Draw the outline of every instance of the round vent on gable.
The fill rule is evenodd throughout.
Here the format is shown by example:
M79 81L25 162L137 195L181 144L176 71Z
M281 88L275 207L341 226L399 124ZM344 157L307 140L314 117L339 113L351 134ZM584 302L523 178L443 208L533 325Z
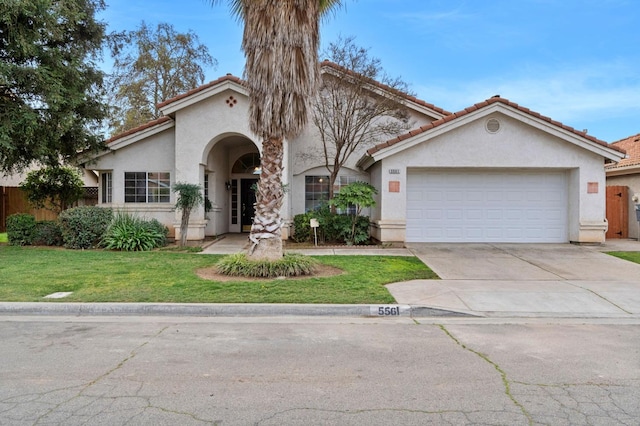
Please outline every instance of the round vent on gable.
M494 118L492 118L486 121L486 130L490 133L497 133L500 129L501 126L500 121Z

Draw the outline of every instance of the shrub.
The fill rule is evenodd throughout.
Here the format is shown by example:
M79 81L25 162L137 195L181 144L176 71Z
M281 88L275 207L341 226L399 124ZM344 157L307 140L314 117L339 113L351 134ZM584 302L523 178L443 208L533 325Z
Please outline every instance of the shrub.
M144 225L148 229L158 234L155 247L163 247L167 245L168 241L169 229L164 225L154 218L155 219L145 220Z
M113 219L113 213L111 209L102 208L93 206L82 206L63 211L59 217L65 247L75 249L86 249L98 246L101 239Z
M346 241L357 245L359 239L361 243L369 238L368 233L368 219L367 226L366 238L357 230L359 221L361 222L361 213L363 208L375 206L376 202L374 197L377 193L376 188L369 184L364 182L355 182L341 188L331 201L329 205L333 205L340 209L348 210L350 206L355 206L355 214L349 216L351 221L351 228L348 234L344 234L341 222L340 225L340 234Z
M61 246L63 242L62 230L58 221L37 221L33 232L32 245Z
M240 276L258 278L274 278L283 276L288 277L294 276L309 275L313 273L317 264L315 260L309 257L299 254L285 254L281 260L274 261L262 260L253 261L248 259L245 253L238 253L232 255L226 256L216 264L218 271L223 274L233 276Z
M32 244L34 230L36 226L35 216L28 214L21 213L19 214L10 215L6 220L6 226L9 244L19 246Z
M333 213L330 211L329 207L326 206L316 211L294 216L294 232L292 239L297 242L305 242L312 241L313 232L310 226L310 218L317 218L319 223L318 234L318 238L320 242L329 242L342 243L349 242L355 244L359 244L366 243L370 239L369 226L369 218L366 216L358 216L354 217L350 215Z
M309 241L311 237L312 230L310 226L310 219L315 217L313 213L309 213L299 214L294 216L294 232L292 236L293 240L299 243Z
M168 229L155 219L149 220L145 220L122 212L118 212L106 231L101 243L102 246L110 250L133 251L146 251L166 245Z

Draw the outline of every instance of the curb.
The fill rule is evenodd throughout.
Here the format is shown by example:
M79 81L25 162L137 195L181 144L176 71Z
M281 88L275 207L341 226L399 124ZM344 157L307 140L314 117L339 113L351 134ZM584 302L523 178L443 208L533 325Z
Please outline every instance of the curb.
M425 306L397 305L372 305L286 304L222 304L126 303L86 303L6 302L0 304L0 315L43 315L109 316L182 316L219 317L283 316L321 316L356 317L475 317L469 314L432 308Z

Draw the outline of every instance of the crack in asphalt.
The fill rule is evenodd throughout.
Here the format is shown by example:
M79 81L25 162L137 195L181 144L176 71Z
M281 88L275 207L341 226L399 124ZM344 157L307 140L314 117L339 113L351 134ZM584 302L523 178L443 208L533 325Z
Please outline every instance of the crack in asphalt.
M93 380L81 386L78 392L70 398L60 402L52 407L36 419L33 424L34 426L40 424L41 421L51 414L55 412L60 408L69 403L82 397L91 398L91 401L75 410L74 412L80 409L88 407L96 402L96 397L83 395L85 392L95 385L123 367L126 363L133 359L138 353L141 350L155 338L162 334L170 326L165 326L153 335L147 340L139 345L131 351L127 357L122 360L115 366ZM107 409L104 407L100 412L89 417L94 417ZM106 397L100 396L97 398L104 400Z
M604 383L597 383L589 382L583 383L545 384L514 381L513 384L524 387L525 391L521 392L522 396L526 396L531 404L542 405L541 401L545 402L543 411L534 415L538 419L543 419L548 424L557 424L559 418L569 424L606 424L637 425L637 415L628 411L619 399L629 399L628 393L632 386ZM580 392L585 388L596 388L588 393ZM553 410L549 410L549 400L556 405ZM533 387L533 393L525 390Z
M396 413L406 413L417 414L436 415L441 416L449 414L454 414L464 416L470 424L477 423L470 416L474 414L480 414L495 413L498 411L490 410L473 410L469 411L455 410L423 410L411 409L389 408L339 410L326 409L309 407L297 407L276 412L255 422L254 425L256 426L275 419L280 416L291 413L298 412L308 412L333 413L343 415L357 415L371 413L383 413L387 412ZM440 417L440 422L437 424L459 424L458 422L446 420L444 417Z
M522 413L528 421L529 425L533 425L534 421L532 416L522 403L518 401L511 391L511 384L506 373L498 364L493 361L486 355L467 346L456 338L443 324L439 324L438 327L450 338L458 345L465 350L470 352L477 356L492 366L500 375L504 388L505 393L512 402Z

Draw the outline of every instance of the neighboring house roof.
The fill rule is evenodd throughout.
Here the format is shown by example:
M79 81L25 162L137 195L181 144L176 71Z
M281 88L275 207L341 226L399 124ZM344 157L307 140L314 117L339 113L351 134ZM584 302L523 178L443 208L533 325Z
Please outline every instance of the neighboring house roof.
M606 165L607 172L611 171L617 174L624 174L623 171L627 171L631 173L638 173L640 170L640 134L637 134L612 143L611 146L626 151L627 157L619 162L614 164L610 164Z
M387 141L370 148L359 162L360 165L367 167L373 162L377 161L377 155L402 142L424 133L429 132L455 120L458 120L475 112L488 107L494 104L502 104L527 115L577 136L593 144L625 154L625 150L621 147L609 144L588 134L561 123L508 100L497 95L482 102L473 105L460 111L451 114Z

